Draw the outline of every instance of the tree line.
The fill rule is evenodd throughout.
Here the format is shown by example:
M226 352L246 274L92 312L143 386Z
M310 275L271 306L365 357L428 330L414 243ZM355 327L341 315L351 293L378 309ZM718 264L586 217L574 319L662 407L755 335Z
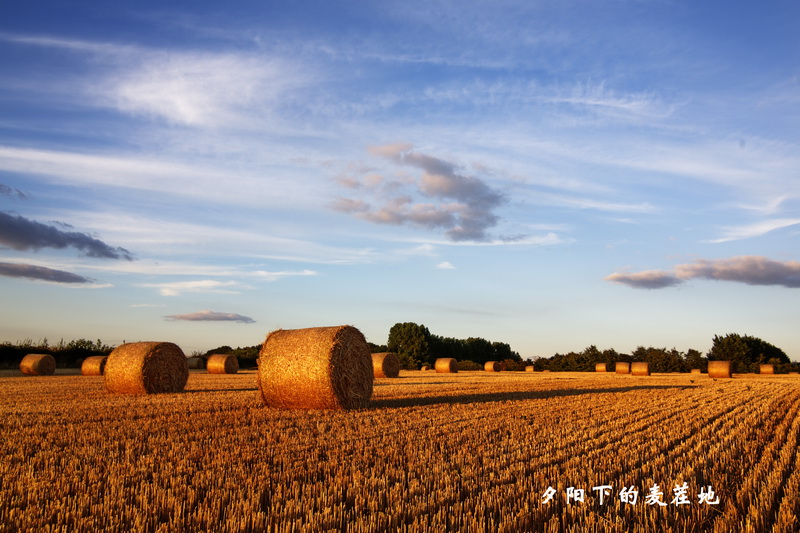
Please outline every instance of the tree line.
M539 358L534 363L537 369L555 371L595 371L595 363L606 363L608 371L614 371L615 362L649 362L651 372L688 372L693 369L699 369L706 373L709 361L719 360L730 361L733 373L757 373L761 364L773 364L777 373L800 371L800 363L793 363L783 350L757 337L730 333L724 336L714 335L712 349L705 355L696 349L690 349L685 352L674 349L638 346L631 354L621 354L612 349L600 350L594 345L587 347L583 351L564 354L556 354L548 358Z
M462 371L482 369L485 362L496 361L504 363L507 370L523 370L526 365L533 364L537 370L562 371L594 371L596 363L606 363L608 371L614 371L615 362L649 362L652 373L686 372L696 368L706 372L709 360L730 360L734 373L757 373L760 364L773 364L777 373L800 371L800 363L792 362L783 350L757 337L732 333L722 336L715 335L711 350L706 354L694 349L683 352L676 349L638 346L631 354L618 353L614 348L601 350L592 345L582 351L524 360L506 343L475 337L460 339L432 334L426 326L411 322L395 323L389 331L387 343L380 345L369 343L372 352L396 352L404 369L417 369L426 364L433 365L436 359L442 357L456 358ZM107 355L115 348L97 340L78 339L66 342L62 339L52 346L46 339L37 342L27 339L14 344L7 342L0 343L0 368L17 368L23 357L30 353L47 353L53 355L59 368L78 367L84 358L96 355ZM194 352L190 355L206 358L212 354L231 354L236 356L242 368L255 368L261 344L234 348L226 345L203 352Z

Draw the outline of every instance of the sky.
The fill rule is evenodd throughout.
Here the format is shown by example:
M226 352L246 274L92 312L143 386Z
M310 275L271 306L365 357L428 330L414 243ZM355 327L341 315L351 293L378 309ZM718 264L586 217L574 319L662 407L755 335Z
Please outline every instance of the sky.
M800 4L794 1L746 2L643 0L374 1L108 2L92 1L4 2L0 18L0 341L98 339L108 344L150 340L175 342L188 354L221 346L256 346L271 330L350 324L381 345L396 322L417 322L439 336L506 342L525 359L596 347L626 353L642 345L708 352L715 336L735 333L760 337L800 361Z

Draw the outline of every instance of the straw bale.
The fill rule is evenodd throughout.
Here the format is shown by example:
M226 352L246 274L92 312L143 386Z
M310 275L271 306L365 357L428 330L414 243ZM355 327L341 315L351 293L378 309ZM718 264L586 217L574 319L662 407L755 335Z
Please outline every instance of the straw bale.
M234 374L238 373L239 367L239 363L237 357L231 354L212 354L208 359L206 365L207 373L212 374Z
M437 373L457 373L458 371L457 363L456 359L452 358L438 358L435 362L435 369Z
M399 377L400 367L400 361L396 354L389 352L385 352L383 353L373 353L372 355L373 373L375 378L395 378Z
M319 327L290 330L277 330L270 333L263 344L258 358L258 370L260 394L265 404L271 407L309 409L349 409L366 407L373 390L373 373L370 349L362 333L354 326Z
M203 359L200 357L189 357L187 360L187 365L189 369L202 369L205 367Z
M535 368L534 369L534 365L527 365L525 368L525 372L534 372Z
M618 374L629 374L630 372L630 363L626 362L616 362L615 367L615 372Z
M48 354L26 354L20 363L20 369L24 375L52 375L55 373L56 363L52 355Z
M421 370L423 371L427 371L431 370L431 365L425 364L426 365L422 365Z
M484 366L484 370L488 372L500 372L502 369L502 364L496 361L488 361L490 362L486 362Z
M731 365L730 361L709 361L708 370L708 377L713 378L731 378Z
M698 368L693 368L690 373L693 374L702 374L702 370Z
M81 374L85 376L103 376L107 359L107 356L90 356L84 360L81 366Z
M595 371L598 372L607 372L607 367L606 363L596 363L595 367Z
M635 376L650 376L649 362L633 362L631 365L631 374Z
M177 345L169 342L137 342L119 345L108 357L105 369L105 385L108 392L123 394L147 394L181 392L187 383L189 371L185 354Z
M760 364L759 367L759 374L766 374L770 375L775 374L775 372L774 365L770 364Z

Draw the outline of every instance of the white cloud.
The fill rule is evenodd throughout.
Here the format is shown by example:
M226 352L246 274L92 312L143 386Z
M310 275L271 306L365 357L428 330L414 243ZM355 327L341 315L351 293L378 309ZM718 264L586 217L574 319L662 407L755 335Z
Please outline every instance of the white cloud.
M720 243L744 239L761 236L772 231L793 226L800 224L800 219L771 219L747 225L726 228L725 235L717 239L711 240L712 243Z
M453 264L448 261L443 261L436 265L436 268L439 269L448 270L452 270L456 269L456 268Z
M198 293L213 293L238 294L240 292L226 289L226 287L233 287L239 285L234 281L227 281L225 282L213 280L198 280L196 281L170 282L160 283L147 283L137 284L141 287L155 288L159 289L159 293L164 296L177 296L185 292Z

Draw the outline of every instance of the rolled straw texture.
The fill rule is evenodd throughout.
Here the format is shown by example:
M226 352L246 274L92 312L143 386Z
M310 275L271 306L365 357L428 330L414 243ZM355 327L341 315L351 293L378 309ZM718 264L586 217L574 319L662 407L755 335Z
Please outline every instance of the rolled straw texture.
M596 363L595 367L595 371L598 372L607 372L607 367L606 363Z
M618 374L626 374L630 373L630 363L624 362L616 362L615 367L615 372Z
M631 374L635 376L650 376L649 362L635 362L631 364Z
M427 364L423 365L422 365L420 370L424 371L428 371L431 370L431 366Z
M90 356L84 360L81 366L81 374L85 376L103 376L107 359L107 356Z
M400 361L396 354L389 352L384 353L373 353L372 355L373 373L375 378L395 378L399 377L400 365Z
M206 362L207 373L212 374L234 374L238 373L239 367L239 363L237 357L231 354L214 354L208 357L207 364Z
M373 391L373 371L370 349L363 335L357 328L350 326L335 326L273 331L267 337L260 351L258 363L259 390L265 404L272 407L296 409L349 409L366 407Z
M189 369L204 369L204 360L200 357L191 357L187 359L187 365Z
M731 365L730 361L709 361L708 368L708 377L713 378L731 378Z
M452 358L438 358L435 362L435 371L438 373L457 373L458 371L457 363L456 359Z
M702 374L702 370L700 369L691 369L690 373L693 374Z
M485 363L484 368L485 372L500 372L502 368L500 363L496 361L490 361Z
M106 388L110 393L127 394L145 394L181 392L187 383L189 373L187 359L182 350L175 344L168 342L139 342L120 345L107 358L104 377Z
M767 374L771 375L776 373L775 372L774 365L770 364L760 364L759 369L759 374Z
M525 368L525 372L534 372L535 369L533 365L527 365Z
M55 373L56 363L52 355L48 354L26 354L20 363L20 369L24 375L52 375Z

